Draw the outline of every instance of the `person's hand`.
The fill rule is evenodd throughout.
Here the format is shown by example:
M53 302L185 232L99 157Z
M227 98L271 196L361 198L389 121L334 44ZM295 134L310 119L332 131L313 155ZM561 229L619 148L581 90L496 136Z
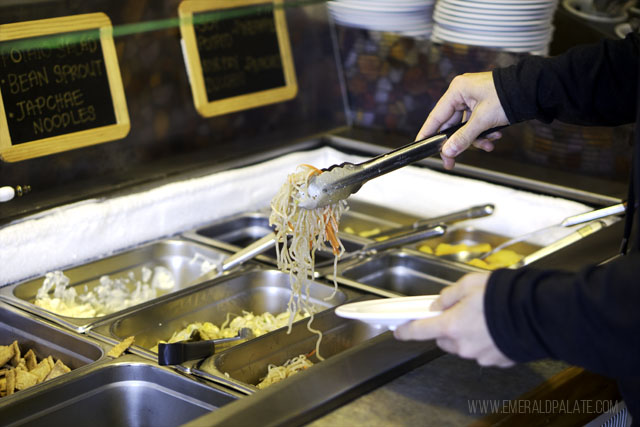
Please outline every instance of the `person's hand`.
M439 347L446 351L468 359L475 359L481 366L490 366L509 367L515 363L507 358L496 346L488 330L484 313L484 293L489 275L484 273L472 273L464 276L456 284L446 287L441 293L440 297L432 304L431 309L435 311L444 310L442 314L434 317L412 321L398 327L394 333L395 337L400 340L424 340L435 339Z
M491 151L495 148L493 142L502 136L500 132L494 132L481 139L477 139L480 133L490 128L509 124L508 120L498 97L491 72L466 74L455 77L447 90L430 113L417 136L416 140L422 139L461 122L466 119L467 123L450 137L442 147L441 154L445 169L452 169L455 163L454 158L472 145L485 151Z

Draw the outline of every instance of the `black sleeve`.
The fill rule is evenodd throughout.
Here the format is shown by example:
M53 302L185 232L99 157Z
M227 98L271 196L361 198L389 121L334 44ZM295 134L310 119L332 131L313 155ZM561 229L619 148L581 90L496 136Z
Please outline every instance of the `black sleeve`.
M514 361L523 362L544 358L558 359L616 378L640 375L640 252L634 252L599 267L588 267L578 273L523 268L518 270L498 270L491 275L486 289L484 303L486 320L491 335L499 349Z
M533 119L549 122L555 119L572 124L612 126L633 122L635 118L639 62L640 34L632 33L623 40L606 40L598 44L575 47L560 56L549 58L529 57L512 66L494 70L493 75L497 92L508 119L512 123Z

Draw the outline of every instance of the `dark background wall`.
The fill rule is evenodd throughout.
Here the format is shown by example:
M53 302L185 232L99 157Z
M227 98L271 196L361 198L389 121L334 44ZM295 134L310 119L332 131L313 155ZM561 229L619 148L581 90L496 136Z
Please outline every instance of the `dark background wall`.
M0 24L104 11L110 18L116 32L115 42L131 123L131 131L125 139L16 163L0 163L0 185L31 185L31 194L0 206L0 224L24 214L136 184L154 180L187 170L221 164L229 160L272 150L345 124L344 105L325 6L321 3L306 2L307 6L299 6L297 2L288 2L285 7L299 89L297 97L293 100L218 117L204 118L195 111L181 51L179 29L175 24L179 0L152 1L144 0L107 1L103 0L84 1L72 0L22 1L0 1Z
M191 171L225 164L230 161L285 149L293 144L347 125L353 130L366 130L362 140L391 146L408 142L415 134L431 109L455 75L466 72L482 71L515 63L522 56L485 48L460 45L442 45L402 36L331 25L323 2L287 0L285 7L299 89L295 100L212 118L203 118L195 111L181 52L179 30L175 24L179 0L136 0L106 1L52 0L46 1L0 0L0 24L94 12L106 12L117 31L115 41L131 122L131 131L125 139L17 163L0 163L0 185L31 185L32 193L0 206L0 225L30 213ZM509 128L491 159L503 159L507 172L517 173L532 165L541 167L532 172L533 179L541 176L540 171L561 170L571 175L626 182L630 156L630 128L585 128L558 123L548 124L532 122ZM556 18L556 32L550 54L558 54L576 44L614 36L612 29L577 21L559 9Z

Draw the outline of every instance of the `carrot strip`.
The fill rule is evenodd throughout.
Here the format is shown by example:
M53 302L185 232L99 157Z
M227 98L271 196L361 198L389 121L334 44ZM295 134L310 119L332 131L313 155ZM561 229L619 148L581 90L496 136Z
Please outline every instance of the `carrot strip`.
M299 166L303 166L313 170L314 172L318 173L322 173L322 170L312 165L306 164L302 164Z
M302 164L299 166L303 166L308 168L312 170L311 171L308 176L312 176L314 175L321 174L323 171L320 169L311 165L307 164Z
M326 233L332 247L334 256L339 254L340 245L335 233L335 232L332 221L327 224L326 231Z

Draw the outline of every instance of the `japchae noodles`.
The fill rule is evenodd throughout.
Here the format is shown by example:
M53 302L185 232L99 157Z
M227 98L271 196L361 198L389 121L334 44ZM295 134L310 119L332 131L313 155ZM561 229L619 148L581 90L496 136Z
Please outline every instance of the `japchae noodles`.
M304 354L298 356L288 360L283 365L279 366L271 364L268 367L268 374L257 386L260 390L289 377L314 365Z
M338 225L342 213L347 210L346 201L342 200L334 204L313 209L306 209L299 207L300 196L306 194L310 177L323 172L310 165L303 164L298 167L295 173L289 175L271 203L270 225L275 226L277 241L277 263L280 270L289 273L292 287L292 292L288 307L292 317L289 323L289 332L293 321L293 316L300 311L307 311L312 314L308 324L309 330L319 335L316 348L318 359L323 360L319 353L319 345L323 334L319 331L311 328L314 309L309 302L309 280L313 278L315 262L315 254L317 250L331 250L334 255L334 271L337 267L338 257L344 253L344 247L338 237ZM328 299L332 298L337 290L337 283L334 279L334 293Z

